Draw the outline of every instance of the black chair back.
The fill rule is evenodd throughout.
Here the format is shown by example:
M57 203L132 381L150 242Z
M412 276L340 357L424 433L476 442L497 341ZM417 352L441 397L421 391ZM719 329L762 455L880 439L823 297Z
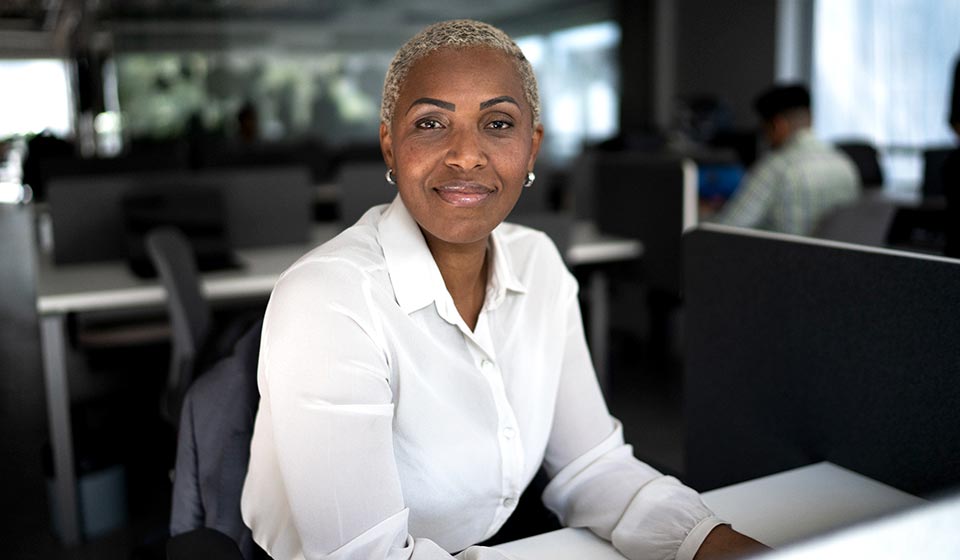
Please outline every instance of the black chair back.
M885 179L880 165L877 151L873 145L866 142L850 141L836 143L836 147L847 155L854 163L861 179L861 183L865 189L881 188Z
M923 177L921 191L924 198L930 198L939 197L944 195L943 174L944 164L955 148L944 146L945 147L930 148L923 151Z
M153 230L147 234L146 243L148 253L167 295L167 306L173 333L171 364L160 410L168 422L176 426L180 417L180 409L188 387L193 382L202 351L206 345L212 322L212 313L202 289L194 253L188 240L182 232L173 227L164 227Z

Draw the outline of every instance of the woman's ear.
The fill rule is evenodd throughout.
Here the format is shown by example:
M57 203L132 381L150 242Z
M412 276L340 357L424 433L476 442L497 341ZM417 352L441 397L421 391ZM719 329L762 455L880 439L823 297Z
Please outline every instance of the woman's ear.
M544 132L542 124L537 124L533 131L531 142L531 151L527 168L529 170L533 170L541 145Z
M388 125L381 121L379 132L381 152L386 166L390 169L395 169L394 160L394 155L392 145L392 140Z

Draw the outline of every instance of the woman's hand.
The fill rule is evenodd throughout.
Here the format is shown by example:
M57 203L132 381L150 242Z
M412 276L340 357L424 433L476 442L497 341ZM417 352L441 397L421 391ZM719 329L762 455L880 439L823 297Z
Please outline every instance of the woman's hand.
M710 532L695 555L693 560L707 560L741 558L771 550L770 548L755 540L732 529L731 525L719 525Z

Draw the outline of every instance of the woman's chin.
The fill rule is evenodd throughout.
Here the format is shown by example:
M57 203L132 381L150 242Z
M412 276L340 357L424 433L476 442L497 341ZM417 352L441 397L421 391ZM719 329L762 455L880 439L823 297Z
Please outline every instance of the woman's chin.
M455 245L468 246L486 242L490 234L499 222L492 223L488 220L460 220L456 224L419 224L429 246L433 240L449 245Z

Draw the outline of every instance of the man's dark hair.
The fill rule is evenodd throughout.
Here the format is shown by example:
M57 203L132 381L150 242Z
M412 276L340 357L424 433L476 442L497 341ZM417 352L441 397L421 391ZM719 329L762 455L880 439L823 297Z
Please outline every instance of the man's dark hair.
M800 109L810 110L810 93L804 84L788 84L776 85L761 93L754 101L754 107L757 113L765 120L770 120L774 117L793 110Z

